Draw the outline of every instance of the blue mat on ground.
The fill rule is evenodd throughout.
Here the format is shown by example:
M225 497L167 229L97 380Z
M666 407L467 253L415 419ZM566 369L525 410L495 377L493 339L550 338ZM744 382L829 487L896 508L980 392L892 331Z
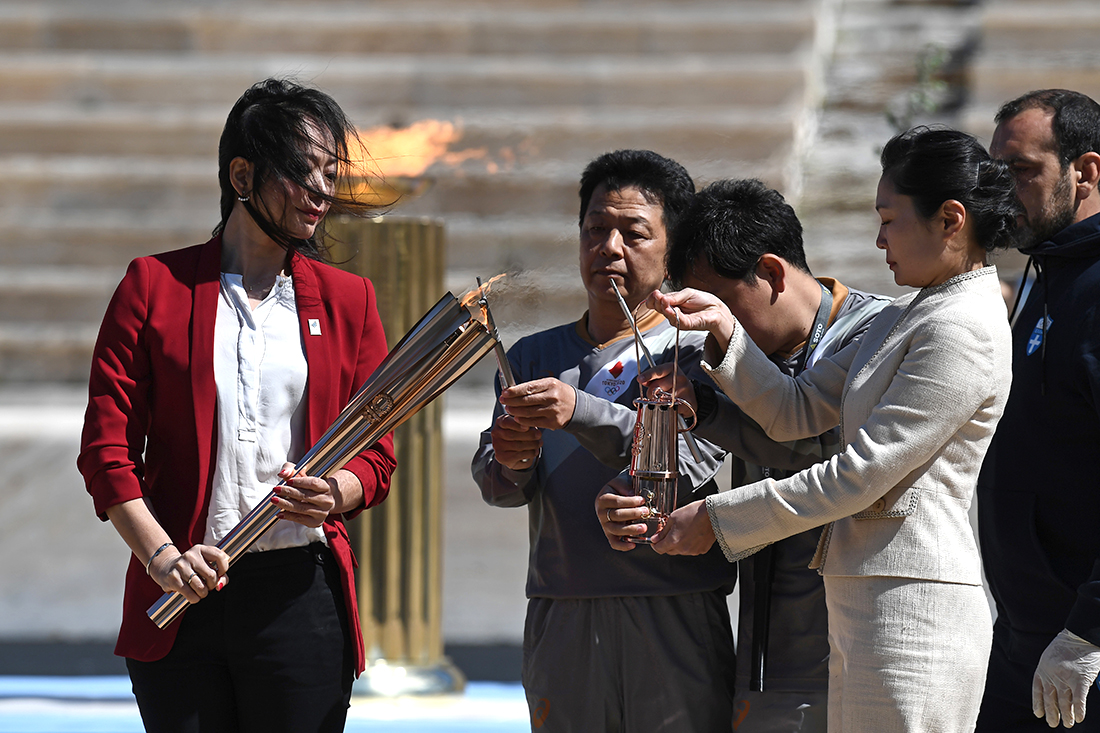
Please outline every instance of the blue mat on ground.
M143 733L143 727L134 702L128 676L94 677L30 677L0 676L0 733ZM441 720L436 713L420 721L404 714L403 719L389 720L378 717L357 715L354 705L345 730L349 733L417 733L429 729L436 733L519 733L530 730L527 721L499 720L500 716L492 714L495 705L514 706L524 702L522 686L516 683L470 682L461 698L467 703L486 707L486 720L469 719L468 711L461 720Z
M77 700L133 700L133 696L129 676L0 676L0 699L13 698L35 698Z

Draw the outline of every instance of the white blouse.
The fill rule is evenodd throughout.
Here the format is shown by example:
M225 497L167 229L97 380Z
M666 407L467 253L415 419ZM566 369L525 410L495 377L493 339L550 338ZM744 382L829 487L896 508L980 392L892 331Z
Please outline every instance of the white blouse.
M255 505L263 500L279 480L278 473L285 462L296 463L304 453L305 397L308 369L298 319L292 278L280 275L267 297L252 310L240 274L222 273L220 294L215 324L213 365L217 397L217 456L204 543L214 544L224 538ZM323 530L281 520L255 543L250 551L270 550L303 545L325 540Z

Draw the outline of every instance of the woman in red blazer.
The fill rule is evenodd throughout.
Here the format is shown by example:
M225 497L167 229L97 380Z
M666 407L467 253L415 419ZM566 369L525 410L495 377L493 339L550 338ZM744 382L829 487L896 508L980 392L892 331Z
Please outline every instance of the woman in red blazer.
M127 571L123 618L116 653L125 657L146 729L162 731L343 730L353 678L365 665L352 573L355 562L343 522L385 498L395 463L390 436L367 449L330 478L292 477L276 499L283 520L229 570L227 555L214 545L325 431L387 353L371 282L324 264L318 228L331 207L355 212L357 203L337 197L334 181L347 160L346 138L355 133L340 109L328 95L284 81L268 80L251 87L231 110L219 147L222 219L209 243L133 261L108 307L94 352L88 405L78 464L101 520L109 519L134 553ZM160 631L145 612L165 591L180 591L192 604L182 618Z

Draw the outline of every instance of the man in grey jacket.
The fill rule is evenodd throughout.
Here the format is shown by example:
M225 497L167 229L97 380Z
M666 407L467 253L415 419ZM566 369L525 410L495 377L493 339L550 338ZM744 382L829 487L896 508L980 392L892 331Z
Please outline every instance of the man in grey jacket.
M674 232L667 262L669 278L675 285L709 291L723 300L759 347L784 373L794 376L822 356L829 356L859 338L889 299L851 289L830 278L814 279L806 262L799 219L780 194L755 180L717 181L700 192ZM737 733L825 732L829 650L823 580L809 567L821 531L811 530L775 543L751 557L738 560L740 584L735 719ZM770 477L779 478L832 457L839 449L839 430L833 429L813 439L780 443L770 439L724 395L702 380L681 392L696 409L699 421L693 433L733 453L733 487ZM712 548L714 533L699 539L699 550ZM614 497L601 498L601 505L617 506ZM651 382L670 388L664 377ZM608 525L612 537L623 529Z
M717 548L701 557L666 558L645 547L629 555L610 551L591 508L602 486L628 467L639 387L634 337L613 290L617 284L634 310L664 281L667 234L690 203L695 184L679 164L648 151L617 151L593 160L582 175L580 193L580 274L586 290L588 311L577 321L525 337L507 355L519 384L500 393L492 427L484 432L471 469L487 504L528 509L530 549L522 678L534 728L549 731L728 731L732 720L733 644L726 601L737 576ZM723 451L701 443L705 460L696 464L681 443L679 490L682 504L717 490L712 479L724 457ZM657 363L671 362L676 352L676 332L664 319L643 307L636 321ZM680 367L699 376L702 338L684 333L679 344Z

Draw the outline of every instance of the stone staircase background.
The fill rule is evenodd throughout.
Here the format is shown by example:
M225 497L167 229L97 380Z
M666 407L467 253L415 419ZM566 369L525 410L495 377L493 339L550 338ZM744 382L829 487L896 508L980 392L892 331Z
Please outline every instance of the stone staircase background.
M393 215L442 217L448 232L448 287L459 293L476 277L508 270L524 295L510 303L502 290L504 340L577 316L584 303L575 273L576 178L588 159L616 147L649 147L684 162L700 184L725 176L756 176L785 191L804 220L811 266L867 289L898 293L873 250L877 150L892 132L883 110L897 107L916 82L915 59L930 42L944 47L951 57L937 77L949 83L940 109L913 118L957 125L988 141L997 105L1029 88L1066 85L1100 97L1100 5L1091 0L640 0L507 0L339 2L198 0L183 5L139 0L10 0L0 3L0 383L83 381L100 315L127 262L136 256L203 241L216 221L216 142L228 108L248 84L270 75L290 75L331 92L361 128L404 128L426 118L454 123L459 133L447 159L428 168L426 192L397 205Z
M1032 89L1047 88L1067 88L1082 92L1100 101L1100 4L1091 0L1031 0L984 0L980 17L982 45L967 69L967 84L971 95L962 122L967 128L987 139L992 135L994 114L1002 103Z
M885 110L898 111L918 83L916 59L931 45L943 49L948 59L934 76L945 84L936 111L914 113L912 123L944 123L970 132L988 145L994 127L993 116L1002 103L1032 89L1055 87L1075 89L1100 99L1100 3L1090 0L842 0L835 14L835 39L824 77L824 91L813 141L807 148L798 210L805 227L808 259L815 272L837 274L854 286L889 294L900 294L873 245L879 220L871 209L879 174L878 151L895 131L887 121ZM1014 286L1025 261L1017 252L1000 254L995 260L1004 280Z
M911 124L940 123L958 126L958 113L966 97L965 69L980 39L980 6L968 0L842 0L835 14L833 51L825 68L823 97L816 119L815 135L803 162L803 180L797 209L803 224L808 261L815 274L836 276L850 286L887 295L898 295L905 291L895 285L882 253L875 248L879 219L873 208L880 173L879 154L884 143L898 131L886 117L889 111L902 118L906 98L919 84L917 60L930 46L941 48L949 59L935 77L946 86L936 97L937 110L912 115Z
M819 62L827 48L832 0L642 0L577 0L309 2L219 2L163 3L152 0L46 0L0 3L0 379L7 383L86 380L89 353L107 300L131 257L205 241L217 220L216 146L228 109L247 85L271 75L290 75L332 93L360 128L405 127L425 118L453 122L462 135L448 150L458 162L429 167L427 192L395 207L394 215L441 217L448 228L448 286L457 293L472 287L475 275L521 272L514 285L540 292L534 306L497 306L504 338L577 317L585 306L576 275L577 178L587 161L603 152L620 147L647 147L682 161L700 183L726 176L756 176L794 196L798 193L803 148L813 129Z

